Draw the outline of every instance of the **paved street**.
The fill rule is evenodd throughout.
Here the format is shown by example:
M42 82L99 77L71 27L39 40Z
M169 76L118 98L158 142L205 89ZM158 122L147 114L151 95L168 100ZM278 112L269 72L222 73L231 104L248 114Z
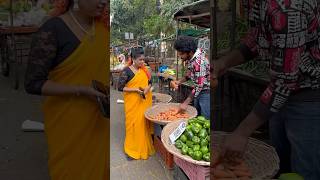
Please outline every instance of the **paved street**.
M127 161L127 160L123 151L123 145L125 132L124 117L124 113L123 104L116 104L117 99L123 99L120 93L112 89L110 93L111 93L111 140L111 179L118 180L172 180L172 171L167 170L164 165L158 154L153 156L147 160L141 160Z
M41 107L41 97L27 95L21 87L18 91L11 89L11 79L0 76L0 163L0 180L49 180L47 165L47 147L44 132L25 132L21 131L21 123L27 119L42 122ZM121 95L118 91L111 90L111 145L111 179L118 180L168 180L172 179L172 171L167 170L160 158L159 155L155 155L148 160L134 161L128 162L123 154L124 128L124 118L123 105L116 104L116 99L122 99Z
M24 120L42 121L40 108L41 108L40 104L41 100L39 97L27 95L21 87L18 91L11 89L11 78L5 78L0 74L0 180L48 180L47 159L47 147L44 134L43 132L25 132L21 131L21 125Z

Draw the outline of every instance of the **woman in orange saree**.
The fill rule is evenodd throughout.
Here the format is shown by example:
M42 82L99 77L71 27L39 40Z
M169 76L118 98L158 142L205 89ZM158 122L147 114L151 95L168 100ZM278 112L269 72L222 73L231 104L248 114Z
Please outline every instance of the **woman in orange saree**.
M103 116L96 101L97 96L106 98L107 94L102 94L91 87L92 80L96 80L102 82L106 87L109 81L108 76L108 63L107 59L109 55L108 47L109 41L109 34L106 23L99 18L105 13L106 1L92 0L94 1L79 0L79 10L72 9L73 1L68 1L66 11L56 17L51 18L47 22L43 24L33 41L26 75L25 88L28 93L41 95L45 96L43 107L45 130L48 146L48 163L50 176L52 180L104 180L109 179L109 119Z
M153 129L151 123L145 119L144 112L145 114L146 109L152 106L152 94L150 90L151 88L150 74L144 65L144 52L142 47L137 47L135 48L131 48L130 56L133 62L132 65L124 69L120 77L119 82L119 90L124 92L125 121L125 125L126 133L124 145L124 151L129 158L138 159L149 159L147 158L155 153L152 141L151 134Z

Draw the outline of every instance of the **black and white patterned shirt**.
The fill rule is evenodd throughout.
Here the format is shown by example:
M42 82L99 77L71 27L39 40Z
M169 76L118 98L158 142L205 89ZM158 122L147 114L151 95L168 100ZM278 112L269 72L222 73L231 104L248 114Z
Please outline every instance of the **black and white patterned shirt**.
M287 102L289 97L305 89L318 89L320 86L320 47L319 38L320 32L319 19L319 9L317 0L250 0L250 28L246 36L242 41L240 48L246 59L249 60L259 55L261 58L265 58L271 61L270 71L271 81L269 85L262 95L254 110L263 117L268 117L272 114L278 112ZM269 116L266 116L266 111Z

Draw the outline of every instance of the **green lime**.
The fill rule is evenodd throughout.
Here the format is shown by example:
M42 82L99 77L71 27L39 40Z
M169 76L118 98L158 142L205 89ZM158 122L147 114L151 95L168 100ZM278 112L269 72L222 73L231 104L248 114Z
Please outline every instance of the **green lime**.
M201 147L205 147L204 146L206 147L208 145L208 141L205 139L201 139L200 143Z
M194 143L191 141L187 140L186 145L191 148L193 148Z
M197 119L201 121L207 120L206 119L206 118L202 116L198 116Z
M203 155L203 159L208 162L210 162L210 153L207 153Z
M200 144L200 140L201 141L199 137L195 136L192 138L192 142L195 144Z
M175 143L175 147L179 149L181 149L183 145L182 141L181 140L177 140Z
M304 178L298 174L294 173L288 173L284 174L281 174L279 178L279 180L304 180Z
M204 128L200 130L198 136L202 139L206 138L208 134L206 128L205 130Z
M194 159L200 161L202 158L202 152L200 151L195 151L193 155L194 155Z
M205 154L209 152L209 150L206 146L202 146L204 147L201 147L200 152L201 150L202 154Z
M193 146L193 151L196 152L194 151L199 151L200 150L200 146L201 145L197 144Z
M183 155L187 155L188 153L188 146L183 146L181 150L181 152Z
M185 143L187 140L187 136L184 134L183 134L180 136L180 140Z

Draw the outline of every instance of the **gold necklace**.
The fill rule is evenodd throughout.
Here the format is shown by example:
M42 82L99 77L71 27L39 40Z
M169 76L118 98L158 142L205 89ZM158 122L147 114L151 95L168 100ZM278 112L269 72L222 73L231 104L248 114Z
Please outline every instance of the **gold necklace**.
M138 69L133 65L131 65L131 69L135 75L138 71L140 70Z
M93 18L92 29L92 33L89 33L79 22L75 17L72 12L71 9L69 12L74 22L79 26L81 30L89 36L91 40L93 40L95 36L95 22Z

